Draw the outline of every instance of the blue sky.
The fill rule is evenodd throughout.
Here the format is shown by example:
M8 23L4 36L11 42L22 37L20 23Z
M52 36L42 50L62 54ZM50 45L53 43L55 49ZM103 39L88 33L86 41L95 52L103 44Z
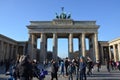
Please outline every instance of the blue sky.
M2 34L18 41L24 41L28 40L28 31L26 27L26 25L28 25L31 23L28 21L50 21L54 19L55 18L55 14L56 12L59 13L61 12L61 7L64 7L66 12L71 13L72 16L71 16L73 20L81 20L79 21L86 20L96 20L98 25L100 25L100 27L98 31L98 40L103 41L107 41L120 37L120 0L0 0L0 34ZM59 44L59 51L57 52L62 53L58 55L64 56L67 51L67 49L64 49L68 47L67 42L67 40L60 40L58 46ZM49 39L48 44L52 44L52 40L50 40ZM62 48L62 44L65 44L66 46ZM75 45L78 43L74 39ZM51 47L48 48L51 50Z

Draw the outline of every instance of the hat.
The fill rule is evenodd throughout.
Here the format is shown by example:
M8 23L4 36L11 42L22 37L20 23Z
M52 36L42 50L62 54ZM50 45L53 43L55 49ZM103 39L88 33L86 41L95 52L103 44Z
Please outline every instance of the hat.
M37 62L35 58L33 61L35 64Z

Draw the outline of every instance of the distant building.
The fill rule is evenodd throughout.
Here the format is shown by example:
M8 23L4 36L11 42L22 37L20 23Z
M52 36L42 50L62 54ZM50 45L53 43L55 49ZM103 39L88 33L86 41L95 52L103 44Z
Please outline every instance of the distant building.
M24 53L28 50L26 50L27 46L27 41L22 41L24 42L20 41L16 41L12 39L1 34L0 35L0 62L4 62L6 60L12 61L15 60L13 61L17 60L17 56L18 57L21 55L26 54Z
M110 60L114 60L116 63L116 61L120 61L120 38L116 38L116 39L109 41L109 52Z

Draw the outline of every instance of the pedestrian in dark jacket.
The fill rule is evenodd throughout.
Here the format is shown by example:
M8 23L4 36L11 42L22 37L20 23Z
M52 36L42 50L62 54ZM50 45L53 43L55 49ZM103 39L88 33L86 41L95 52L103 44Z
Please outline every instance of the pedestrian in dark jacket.
M33 72L32 74L32 64L31 64L26 56L22 56L21 62L19 63L18 67L19 71L18 69L19 72L20 80L31 80Z
M80 73L80 80L87 80L86 73L86 62L83 60L85 60L84 57L80 57L79 69Z
M68 58L66 58L65 63L65 64L66 76L68 76L68 71L67 70L69 63Z
M88 67L87 75L91 75L92 73L93 64L92 60L88 57L87 58L87 69Z
M69 62L68 71L67 69L68 73L68 80L73 80L73 78L74 66L72 62Z
M58 63L54 60L52 61L51 70L51 80L54 80L52 79L56 78L56 80L58 80L57 74L58 70L59 66L58 68Z

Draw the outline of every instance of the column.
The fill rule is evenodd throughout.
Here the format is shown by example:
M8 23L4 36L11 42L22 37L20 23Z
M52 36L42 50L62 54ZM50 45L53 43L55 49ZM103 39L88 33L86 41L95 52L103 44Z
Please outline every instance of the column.
M27 53L30 57L31 59L33 55L32 54L32 34L29 34L28 46Z
M13 55L14 45L11 45L11 53L10 58L13 59Z
M73 34L71 32L69 35L69 53L68 54L70 55L68 55L71 60L73 57Z
M4 42L3 52L4 54L4 61L5 61L7 54L7 43Z
M95 58L95 50L94 39L94 35L92 33L89 37L89 54L90 58L94 61L96 61Z
M7 43L7 48L6 55L6 59L10 59L9 58L10 54L9 56L10 50L10 45L11 44Z
M25 50L25 43L23 46L23 55L26 55Z
M16 60L19 59L18 49L18 45L16 45L15 50L15 54Z
M47 37L46 34L44 38L45 38L44 42L45 40L45 55L44 53L45 57L45 61L47 58Z
M115 63L117 60L116 56L117 58L116 51L115 45L114 43L113 48L114 59Z
M32 47L31 51L32 49L31 55L31 59L34 59L35 57L35 52L34 48L35 42L35 35L33 34L31 34L31 39L32 37L31 42L31 49ZM24 49L24 48L23 47L23 49Z
M55 33L53 33L53 59L57 60L57 34Z
M3 47L1 47L2 59L4 62L4 54L5 56L4 49L4 43L5 42L1 41L1 46Z
M81 55L82 57L82 51L81 47L82 49L81 44L82 44L81 41L81 36L80 34L78 41L79 39L78 43L79 53L79 59Z
M45 34L43 33L41 33L41 37L40 48L40 61L42 64L45 59Z
M81 38L82 42L82 56L85 57L86 56L86 52L85 54L86 51L85 40L85 33L82 33L82 40Z
M105 65L104 54L103 47L102 45L100 50L101 52L100 60L101 58L101 63L104 63Z
M118 59L120 62L120 43L118 43Z
M94 39L95 47L95 51L96 61L99 60L98 47L98 34L96 33L94 33Z
M2 41L0 39L0 62L2 59L2 44L1 46Z
M111 46L109 46L109 59L112 60L111 50Z

